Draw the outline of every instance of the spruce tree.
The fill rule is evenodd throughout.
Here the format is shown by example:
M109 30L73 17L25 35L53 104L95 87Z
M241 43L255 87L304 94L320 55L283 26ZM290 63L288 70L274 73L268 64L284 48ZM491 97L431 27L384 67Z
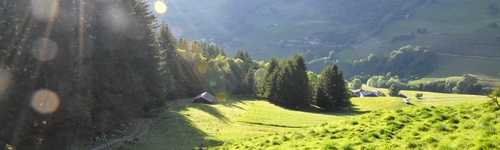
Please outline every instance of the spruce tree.
M293 107L307 107L307 106L310 102L310 95L309 83L307 75L307 70L303 57L299 55L295 55L289 62L290 74L289 80L286 81L286 85L287 83L290 88L289 91L285 91L284 95L285 94L290 95L288 100Z
M289 62L289 61L284 60L286 61L281 61L279 65L279 70L276 71L274 82L274 88L275 92L273 93L272 94L270 100L274 103L283 106L290 106L289 99L289 95L286 93L291 92L290 84L286 83L290 81L290 74L291 72Z
M0 100L0 122L5 123L0 125L0 139L7 139L19 149L72 149L76 142L78 148L92 144L88 141L98 133L107 133L132 119L143 116L153 108L161 106L162 99L158 61L155 56L159 56L153 35L155 26L154 20L145 1L128 0L124 1L101 1L91 0L87 1L67 0L63 1L52 1L58 5L43 4L47 7L56 7L49 10L60 10L46 18L35 15L40 15L26 10L44 8L44 6L30 6L34 1L8 1L0 4L0 10L8 10L15 15L5 18L5 14L1 13L0 22L23 16L16 21L5 24L0 24L0 28L16 29L8 31L0 30L0 36L13 36L7 40L0 38L0 44L2 65L7 65L8 71L12 76L12 83L6 95L6 100ZM54 112L42 112L29 104L38 91L49 91L58 97L60 104ZM110 23L117 15L121 17L122 24ZM51 51L48 55L38 55L45 50ZM3 9L4 5L12 8ZM37 139L44 139L42 143Z
M337 73L336 80L335 80L337 84L336 91L332 94L334 94L334 99L338 99L337 100L335 105L343 109L349 109L352 105L348 91L348 87L344 78L343 74L339 69L338 71L338 67L335 67L335 69Z
M244 78L243 81L243 94L246 95L252 95L252 96L256 94L255 77L255 71L253 70L251 70L246 73Z
M278 72L280 69L280 67L278 62L274 57L270 62L268 67L267 68L267 73L265 76L265 81L263 90L264 92L263 96L269 99L271 99L275 96L277 89L277 84L276 79L277 81Z
M91 121L90 113L92 100L88 92L90 88L89 79L90 73L88 69L90 66L83 61L88 58L87 51L84 47L89 47L87 41L91 39L81 31L87 31L91 27L86 25L86 20L92 20L89 15L81 14L78 10L83 7L83 3L75 0L59 1L58 5L49 5L55 9L60 9L60 13L51 13L50 17L45 18L29 13L20 13L35 7L44 7L42 6L30 6L29 1L15 1L17 7L9 8L14 10L14 15L23 15L22 24L9 25L10 29L15 29L10 36L8 44L0 47L7 47L7 53L2 59L8 67L8 71L12 74L12 83L6 96L8 100L2 102L1 114L9 114L0 118L0 122L6 122L0 126L0 139L10 139L9 143L16 145L18 149L64 149L76 141L88 138ZM39 109L31 102L39 92L55 95L50 100L60 102L56 110L45 111ZM42 143L35 139L45 139ZM39 123L39 126L32 126Z
M92 113L99 114L95 120L101 122L106 122L97 128L103 131L105 131L127 120L145 115L155 107L161 106L163 100L160 81L160 75L158 68L157 51L155 45L154 30L156 25L153 23L155 19L144 1L126 0L128 1L96 1L96 20L98 21L94 30L95 36L95 51L92 56L93 78L94 84L92 89L92 93L96 99ZM107 21L114 20L126 18L122 25ZM113 116L113 119L107 118L106 115ZM123 18L114 18L122 15ZM114 9L120 11L112 11Z
M249 52L247 52L243 50L238 50L235 56L235 58L237 58L242 60L246 62L251 62L252 60L252 59L248 53Z
M17 12L16 14L17 9L15 9L19 2L15 1L3 1L0 5L0 60L5 61L8 53L8 49L9 47L13 42L12 40L18 30L16 30L16 27L20 25L17 21L16 23L17 16ZM6 63L4 62L0 62L1 63ZM1 64L4 65L6 64Z
M318 106L328 111L338 111L351 105L348 95L345 82L342 74L338 69L337 65L330 65L325 68L321 73L318 86L316 90L315 95L316 101Z
M300 56L296 56L290 60L283 61L278 64L276 60L272 60L268 68L268 73L266 76L265 90L265 94L270 101L276 104L292 108L302 108L307 107L310 103L310 96L309 83L307 75L306 68L303 58Z
M159 69L163 87L163 91L167 98L176 98L175 94L176 94L177 89L174 71L179 70L176 68L177 64L175 39L169 30L168 26L165 24L160 27L159 35L157 40L159 48L158 56L157 57L159 61Z

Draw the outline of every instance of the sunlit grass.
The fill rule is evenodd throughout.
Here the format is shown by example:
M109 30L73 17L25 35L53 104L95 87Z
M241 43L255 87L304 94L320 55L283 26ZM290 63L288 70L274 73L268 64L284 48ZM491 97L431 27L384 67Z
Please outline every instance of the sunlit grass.
M211 147L220 145L226 143L240 142L251 137L259 137L273 133L281 134L298 132L326 123L331 125L341 123L369 114L373 111L382 110L394 110L404 108L427 106L455 105L460 104L479 104L484 102L488 99L482 96L466 95L447 94L424 92L419 92L424 94L424 99L417 101L412 101L413 105L409 105L403 104L400 98L392 97L362 98L353 98L352 101L355 108L355 112L349 113L343 113L329 114L314 112L307 112L291 110L282 108L264 101L251 99L231 100L226 100L221 103L216 105L196 104L192 104L190 100L185 100L170 102L168 104L168 111L161 114L160 119L141 141L134 145L127 145L126 148L131 149L165 149L166 147L174 149L191 149L195 147ZM418 92L413 91L402 91L410 97ZM311 140L311 144L316 143Z
M453 107L414 107L395 110L381 110L335 124L324 124L311 128L295 132L272 134L258 137L250 138L233 143L228 143L221 147L217 147L217 149L496 149L500 148L498 132L500 128L500 121L498 118L499 110L493 110L490 106L482 105L462 105Z

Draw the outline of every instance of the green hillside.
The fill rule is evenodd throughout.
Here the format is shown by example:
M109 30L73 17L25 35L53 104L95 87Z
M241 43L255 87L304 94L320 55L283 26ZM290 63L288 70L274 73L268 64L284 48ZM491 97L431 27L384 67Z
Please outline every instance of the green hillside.
M0 149L15 150L110 150L133 150L248 149L500 149L500 112L487 106L494 104L500 109L500 42L500 0L220 0L2 0L0 4Z
M385 26L383 31L370 39L360 43L352 49L345 51L342 55L354 57L363 57L370 53L379 52L386 53L392 50L408 44L429 47L432 51L437 52L439 63L437 64L438 68L431 75L435 77L440 76L452 76L470 73L483 75L500 78L500 71L491 68L500 65L500 50L499 39L500 29L496 26L500 21L498 15L492 14L490 7L498 3L490 0L440 0L432 4L427 4L418 8L406 19L399 20ZM409 39L395 40L405 36ZM425 30L425 33L419 33L418 29Z
M439 62L434 72L429 75L434 77L453 76L457 76L465 74L480 74L480 78L488 80L496 80L500 79L500 70L495 68L494 66L500 66L500 57L493 58L489 57L472 57L468 56L448 55L438 55Z
M193 104L188 100L181 100L167 103L168 110L160 115L152 128L137 144L126 145L122 148L129 149L161 149L166 147L180 150L187 149L191 149L195 147L211 147L229 143L237 143L241 141L245 141L252 137L260 137L270 134L283 134L291 132L299 132L325 123L332 124L336 124L353 119L374 115L370 111L387 110L394 110L404 108L416 108L432 106L446 106L462 104L473 105L480 104L486 101L487 97L468 95L445 94L424 92L424 99L420 101L414 101L412 105L407 105L402 103L400 98L385 97L373 98L354 98L353 103L356 110L350 113L334 114L326 114L315 112L308 112L296 111L282 108L264 101L250 99L228 100L216 105ZM407 95L415 95L415 91L404 91L403 93Z
M212 41L226 47L231 54L237 49L247 49L253 55L259 58L281 57L290 55L297 52L306 54L308 60L320 60L333 51L340 61L349 61L367 56L371 53L384 54L408 44L428 47L439 54L439 67L433 75L446 76L461 75L465 73L484 75L500 78L500 71L490 68L500 65L500 35L500 24L499 11L500 3L494 0L398 0L388 1L368 0L362 1L340 0L327 0L309 1L305 0L289 1L283 0L271 1L259 0L242 2L238 1L218 0L203 2L191 0L171 0L169 4L169 13L162 17L170 25L177 36L190 39Z
M343 121L339 123L326 123L319 126L296 132L292 132L277 134L271 134L259 137L245 139L216 148L217 149L496 149L500 148L498 130L500 129L499 110L493 110L490 106L480 105L461 105L453 107L420 107L406 108L395 110L385 110L377 111L355 118Z
M373 49L386 51L392 49L400 47L407 44L426 46L436 51L441 52L469 56L500 56L498 40L498 33L500 33L500 29L493 25L499 23L500 19L493 11L491 7L498 3L490 0L440 0L430 4L426 4L416 9L414 13L410 14L406 19L402 19L395 22L384 27L384 30L378 35L371 39L379 41L375 44L369 44L371 40L365 41L367 50ZM413 34L412 38L397 40L396 37L403 35L410 35ZM418 29L425 30L419 32Z

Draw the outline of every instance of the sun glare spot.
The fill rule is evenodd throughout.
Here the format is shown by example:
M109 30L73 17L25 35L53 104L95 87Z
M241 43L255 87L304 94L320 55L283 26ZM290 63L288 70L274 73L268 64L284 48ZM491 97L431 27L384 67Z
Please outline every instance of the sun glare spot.
M165 2L161 1L159 1L159 0L154 3L154 8L155 12L159 14L163 14L167 12L168 8L167 4Z
M105 16L103 22L105 22L107 27L112 31L116 33L127 33L131 31L127 31L127 30L132 22L135 22L129 18L125 10L119 6L110 6L106 11Z
M44 89L37 91L33 96L31 102L31 107L36 111L39 113L44 114L50 114L56 112L59 107L60 103L60 100L58 95L54 92L50 90Z
M37 39L33 44L33 47L32 52L33 56L39 61L44 62L49 61L55 58L58 52L58 44L53 41L47 38L39 38L41 39Z
M208 70L208 65L205 63L197 63L196 66L197 71L202 74L206 74Z
M216 87L217 86L217 82L213 81L209 81L209 86L212 87Z
M225 101L226 99L226 93L224 92L217 92L215 95L216 99L220 101Z
M43 21L49 21L53 19L56 15L59 9L59 0L31 0L31 11L33 16L37 19Z

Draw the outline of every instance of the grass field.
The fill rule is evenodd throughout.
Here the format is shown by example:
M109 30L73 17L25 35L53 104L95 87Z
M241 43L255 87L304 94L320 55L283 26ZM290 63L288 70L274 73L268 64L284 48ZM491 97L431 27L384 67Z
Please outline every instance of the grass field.
M325 123L332 124L336 124L371 114L370 111L387 110L392 110L409 107L438 106L444 105L471 104L479 104L486 101L487 97L468 95L446 94L424 92L419 92L424 94L423 100L412 100L413 105L407 105L402 103L400 98L387 97L369 98L352 98L355 111L351 113L335 114L328 114L316 112L306 112L290 110L276 106L265 101L249 99L231 100L226 100L217 105L193 104L188 100L181 100L169 102L167 111L161 114L156 122L143 139L139 140L137 144L123 146L122 149L174 149L179 150L188 149L192 149L196 147L210 147L219 146L225 143L232 143L253 137L261 137L272 133L281 134L293 132L299 132ZM416 91L403 91L402 93L410 96L415 95Z
M250 138L232 143L227 143L221 147L217 147L214 149L308 149L323 149L327 150L342 149L451 149L499 149L500 145L499 141L500 119L500 109L496 109L490 105L461 105L453 107L438 107L430 106L424 107L406 108L395 110L381 110L348 120L333 124L326 123L315 127L296 132L278 133L270 134L263 136Z

